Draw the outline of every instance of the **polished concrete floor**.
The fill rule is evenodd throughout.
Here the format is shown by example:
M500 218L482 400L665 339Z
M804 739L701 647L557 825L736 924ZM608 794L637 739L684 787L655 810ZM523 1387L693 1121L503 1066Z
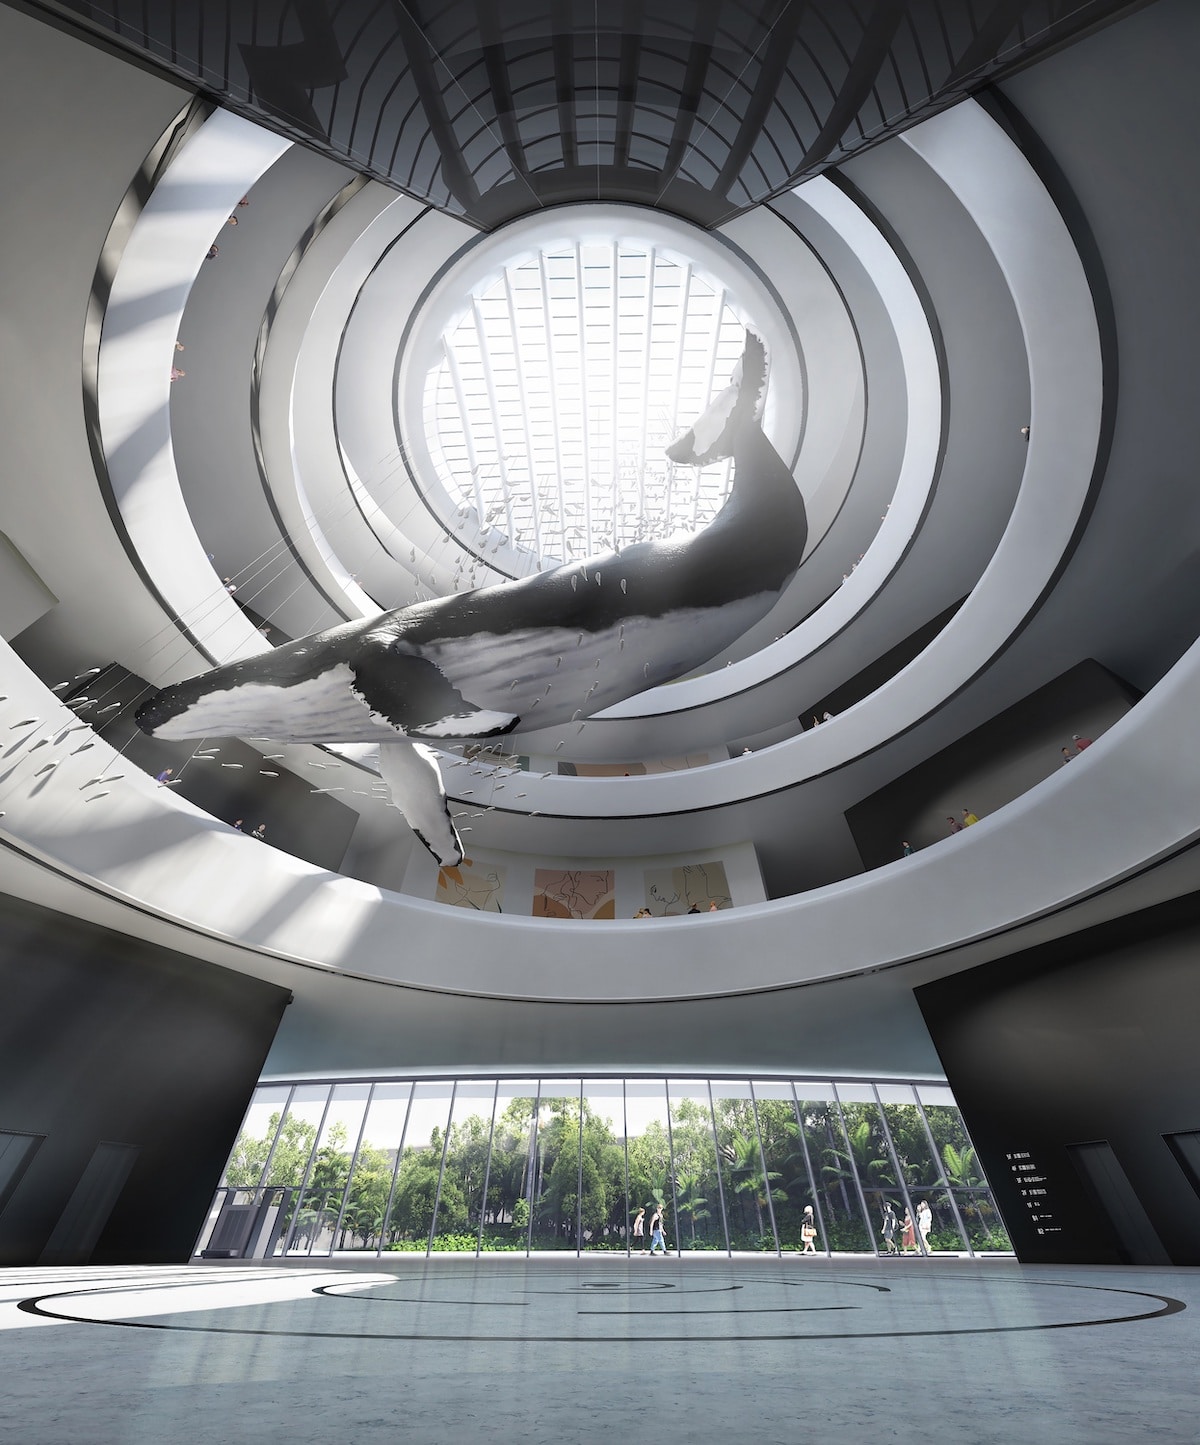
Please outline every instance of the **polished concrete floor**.
M217 1265L144 1269L0 1270L0 1438L15 1445L239 1445L243 1442L438 1442L657 1445L691 1442L956 1445L1121 1445L1200 1441L1200 1270L1026 1268L1009 1261L788 1259L458 1258L385 1259L382 1268Z

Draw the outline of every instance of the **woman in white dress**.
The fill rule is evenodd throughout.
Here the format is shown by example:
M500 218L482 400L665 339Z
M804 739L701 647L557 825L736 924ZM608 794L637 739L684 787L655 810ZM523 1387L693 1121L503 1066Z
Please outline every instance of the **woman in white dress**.
M929 1237L933 1222L932 1211L927 1201L921 1199L917 1206L917 1227L924 1253L928 1255L931 1251Z

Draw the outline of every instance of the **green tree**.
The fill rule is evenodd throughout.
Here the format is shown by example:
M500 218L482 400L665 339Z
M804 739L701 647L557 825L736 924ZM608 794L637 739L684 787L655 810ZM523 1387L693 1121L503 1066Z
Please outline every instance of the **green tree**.
M782 1177L780 1171L764 1171L757 1137L736 1132L722 1147L722 1155L726 1162L731 1185L734 1192L750 1199L754 1207L757 1234L761 1237L768 1235L767 1220L763 1211L769 1200L787 1200L786 1191L771 1182Z
M626 1209L624 1151L613 1132L610 1121L596 1114L585 1099L582 1126L582 1149L585 1165L583 1224L584 1235L593 1244L611 1234L623 1235L626 1222ZM595 1207L588 1206L589 1190L588 1179L589 1161L595 1172Z
M714 1232L711 1221L717 1219L716 1202L719 1196L717 1156L711 1109L707 1101L686 1097L671 1100L672 1151L674 1162L674 1190L681 1231L686 1223L692 1248L700 1242L723 1243L723 1232L718 1221Z
M450 1129L446 1160L446 1176L456 1181L468 1209L468 1222L477 1228L480 1221L484 1205L483 1194L484 1179L487 1168L490 1126L489 1121L476 1114L454 1124Z
M265 1135L260 1138L241 1134L235 1144L233 1153L226 1171L225 1182L232 1187L253 1187L258 1185L269 1156L271 1166L265 1182L277 1185L298 1186L303 1178L316 1138L316 1126L290 1114L279 1131L280 1112L276 1111L270 1116Z
M668 1188L671 1164L670 1141L665 1125L657 1120L652 1120L642 1134L628 1140L630 1205L635 1209L640 1206L663 1206Z
M570 1158L568 1151L561 1151L551 1172L546 1197L548 1206L557 1222L556 1233L574 1241L577 1213L578 1208L583 1232L598 1235L607 1222L608 1208L607 1192L595 1160L586 1150L581 1160ZM580 1162L582 1166L582 1195L578 1192ZM579 1210L580 1197L583 1205Z
M405 1151L394 1199L391 1225L392 1237L418 1240L430 1234L437 1202L441 1155L440 1146L435 1149ZM444 1178L442 1184L440 1203L438 1207L438 1232L443 1233L461 1229L467 1224L467 1210L458 1182L452 1178Z
M877 1209L885 1193L885 1186L895 1186L895 1181L890 1160L886 1156L886 1148L876 1136L870 1119L862 1118L853 1123L848 1110L845 1129L850 1148L846 1150L831 1145L826 1151L828 1162L822 1166L822 1172L827 1178L845 1183L857 1178L862 1187L868 1209Z
M703 1185L701 1175L697 1173L685 1173L677 1171L674 1180L674 1187L677 1209L680 1216L687 1219L690 1227L690 1240L692 1248L696 1248L696 1226L698 1222L710 1217L710 1212L706 1206L709 1200L699 1192Z
M982 1175L976 1171L976 1157L974 1148L969 1146L960 1150L948 1142L943 1146L942 1157L948 1182L953 1186L964 1188L975 1188L984 1183Z
M348 1237L353 1248L353 1240L357 1239L359 1248L374 1248L379 1244L392 1177L392 1158L385 1152L376 1148L364 1139L360 1148L343 1217L338 1249L346 1249Z
M518 1097L511 1100L497 1121L494 1129L486 1209L487 1216L495 1226L508 1221L512 1230L517 1231L528 1225L528 1215L520 1226L513 1213L519 1200L528 1199L531 1191L530 1177L533 1163L533 1123L534 1099L527 1097Z

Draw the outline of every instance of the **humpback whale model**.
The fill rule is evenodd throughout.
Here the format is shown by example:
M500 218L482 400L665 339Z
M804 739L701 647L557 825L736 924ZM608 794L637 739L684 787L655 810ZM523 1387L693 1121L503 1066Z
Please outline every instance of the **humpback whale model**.
M726 505L705 530L637 544L523 579L413 605L329 629L163 689L138 708L136 723L150 736L172 739L248 734L288 742L379 743L381 773L393 800L439 864L457 864L464 854L448 811L437 756L422 740L475 739L569 723L695 669L765 616L801 562L807 535L805 506L791 473L760 428L767 372L765 348L750 332L732 383L666 452L675 463L700 465L732 455L735 480Z

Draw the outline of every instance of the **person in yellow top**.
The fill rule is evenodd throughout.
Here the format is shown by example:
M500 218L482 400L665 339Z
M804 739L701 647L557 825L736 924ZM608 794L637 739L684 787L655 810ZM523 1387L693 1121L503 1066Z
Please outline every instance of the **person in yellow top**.
M963 826L969 826L978 822L979 820L978 816L968 808L964 807L962 811L963 813Z

